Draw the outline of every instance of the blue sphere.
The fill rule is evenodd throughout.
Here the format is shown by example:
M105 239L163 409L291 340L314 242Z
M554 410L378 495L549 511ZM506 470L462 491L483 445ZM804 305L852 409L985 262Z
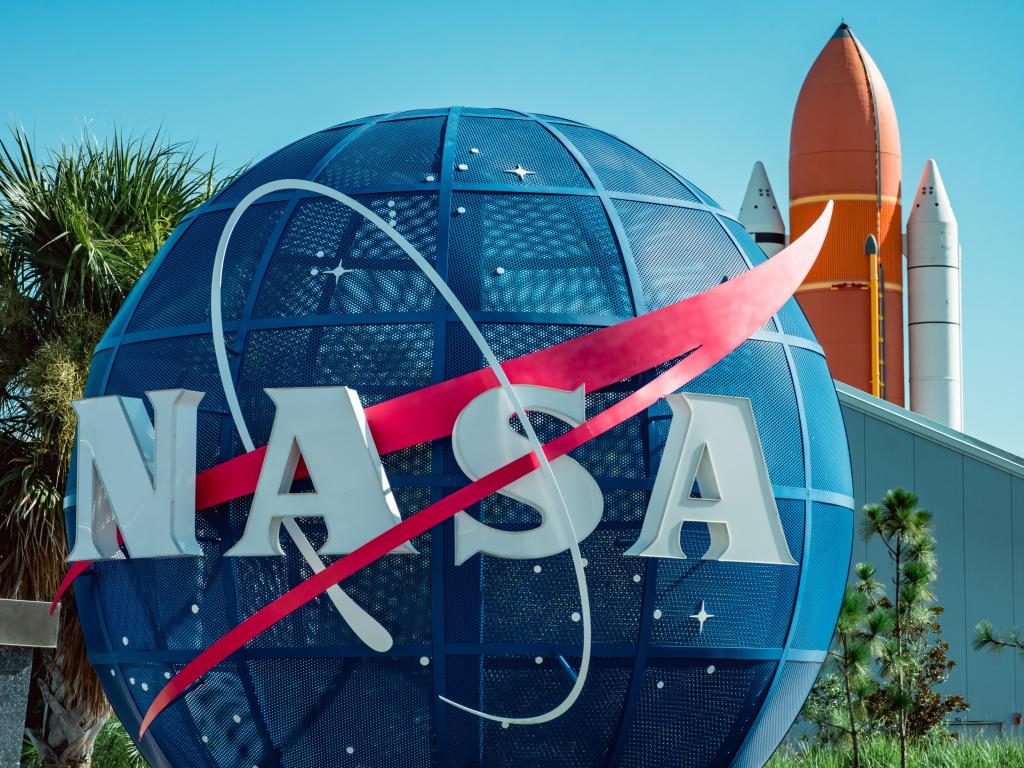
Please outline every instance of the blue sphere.
M223 662L158 717L141 744L152 765L185 768L396 766L761 766L795 718L826 654L847 573L852 537L852 487L844 424L824 356L794 299L761 330L684 390L750 398L790 551L799 567L630 557L623 553L637 539L670 424L663 402L572 453L601 485L605 504L603 522L581 545L593 609L593 663L580 700L564 716L543 725L506 727L453 709L438 696L511 717L536 714L563 700L579 664L581 625L571 616L579 599L568 552L536 562L477 555L455 567L451 520L413 541L419 555L385 557L343 582L347 592L394 635L394 648L380 655L362 644L324 596L309 603ZM250 168L175 230L126 302L95 352L86 394L142 397L147 390L186 388L206 392L199 413L199 471L244 453L218 377L211 334L210 277L218 240L233 209L250 191L271 180L311 179L355 197L405 236L445 278L501 359L513 358L693 296L762 262L765 256L734 218L690 182L621 140L575 121L498 109L451 108L406 112L351 121L301 139ZM346 385L371 405L483 367L482 355L426 278L383 232L334 200L292 190L268 194L243 214L227 251L222 299L228 355L242 411L257 446L266 443L275 411L263 388ZM250 504L247 497L197 515L203 558L103 561L76 581L76 595L90 657L118 714L131 734L168 678L226 632L312 573L284 534L285 557L222 558L242 534ZM445 438L382 457L403 515L409 515L467 483ZM538 524L536 510L496 495L467 511L493 526L521 530ZM635 379L586 396L590 416L638 387ZM703 552L710 542L707 525L684 525L684 552ZM321 520L300 522L315 547L326 537ZM557 425L539 421L542 440ZM694 620L702 605L714 618Z

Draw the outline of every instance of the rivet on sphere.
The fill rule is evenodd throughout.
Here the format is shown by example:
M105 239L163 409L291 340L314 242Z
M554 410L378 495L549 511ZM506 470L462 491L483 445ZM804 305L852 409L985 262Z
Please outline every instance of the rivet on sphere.
M461 206L460 206L456 208L456 213L460 215L466 213L466 211L465 207Z
M170 672L164 672L163 675L165 679L170 680L172 675L171 674Z
M390 208L394 208L395 206L395 201L393 200L388 200L386 205Z
M472 154L476 155L480 153L480 152L479 148L473 147L468 151Z
M540 573L542 570L542 566L538 564L533 567L533 572L536 573Z
M325 256L325 252L322 250L318 250L315 255L316 255L316 258L322 258Z
M352 746L348 746L347 748L346 746L346 753L350 755L354 754L354 749Z
M659 680L658 682L657 680L656 687L659 689L663 689L665 685L664 681Z
M422 666L427 666L430 664L430 660L428 656L424 656L420 657L419 662Z
M574 622L579 622L581 618L581 614L578 612L573 612L571 615L571 620Z
M237 715L233 715L233 720L236 724L240 724L241 722L241 718L240 716L236 714Z
M655 620L659 620L663 617L663 612L659 609L655 609L653 613L653 617Z
M136 680L134 677L130 677L129 680L130 684L134 686L136 684Z
M711 675L715 673L716 669L714 665L709 665L706 670L707 674Z
M506 270L503 266L499 266L495 269L495 273L500 276L501 275L505 274Z
M456 167L458 171L468 171L469 167L468 164L464 163L459 163Z
M535 663L539 665L543 663L544 659L540 656L536 656L538 657L535 657Z
M510 723L506 721L501 723L501 727L504 729L508 729L510 727Z
M584 568L588 566L589 562L587 558L583 557L582 559L581 557L581 563Z
M191 610L193 614L198 614L199 610L199 608L198 604L192 604L191 606Z
M426 176L425 180L427 181L425 182L434 182L435 180L435 176L431 174Z
M111 669L110 672L112 677L116 677L116 671L113 669Z
M208 736L204 735L201 737L201 741L205 744L206 744L210 741L209 740Z
M129 643L127 636L123 636L122 639L122 644L126 647Z
M147 683L142 683L141 685L141 689L144 691L148 691L149 687Z
M632 579L634 583L638 583L642 580L640 574L634 574L632 578Z

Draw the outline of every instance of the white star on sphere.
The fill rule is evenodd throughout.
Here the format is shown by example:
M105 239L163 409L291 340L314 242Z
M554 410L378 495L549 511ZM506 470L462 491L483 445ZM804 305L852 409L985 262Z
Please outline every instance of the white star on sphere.
M706 613L705 606L705 601L702 600L701 606L699 612L688 617L695 619L699 622L699 633L703 632L704 625L707 620L715 617L713 614Z
M521 164L517 164L515 168L505 169L505 173L515 174L521 182L524 181L526 176L533 175L537 173L523 168Z
M335 276L336 282L342 275L355 271L352 269L348 269L343 267L340 262L334 269L330 270L325 270L323 274L331 274Z

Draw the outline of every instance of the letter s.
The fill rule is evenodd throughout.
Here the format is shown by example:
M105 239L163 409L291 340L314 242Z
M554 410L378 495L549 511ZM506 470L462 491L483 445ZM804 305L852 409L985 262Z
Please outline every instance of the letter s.
M505 531L489 526L461 511L455 518L455 563L460 565L478 552L509 559L531 559L552 556L568 549L564 522L550 517L561 514L559 500L540 471L534 471L502 488L498 493L529 505L540 513L542 521L538 527L524 531ZM463 409L455 423L452 435L452 444L457 464L470 479L476 480L530 451L529 441L508 424L515 411L503 389L497 387L480 394ZM595 480L578 462L568 456L561 456L551 463L578 542L586 538L599 524L603 511L603 496ZM585 399L583 386L572 392L532 385L516 385L515 389L526 409L543 412L575 426L585 421Z

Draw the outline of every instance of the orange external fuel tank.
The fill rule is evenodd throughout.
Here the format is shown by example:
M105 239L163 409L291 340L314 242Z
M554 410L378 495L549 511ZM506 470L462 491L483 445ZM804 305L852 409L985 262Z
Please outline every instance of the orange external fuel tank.
M812 224L830 198L836 201L831 228L820 257L796 295L825 351L834 378L902 406L904 402L903 351L903 314L900 139L892 97L876 65L847 25L842 23L815 60L802 86L793 117L790 152L790 237L795 240ZM878 239L877 257L866 255L865 244L869 234Z

